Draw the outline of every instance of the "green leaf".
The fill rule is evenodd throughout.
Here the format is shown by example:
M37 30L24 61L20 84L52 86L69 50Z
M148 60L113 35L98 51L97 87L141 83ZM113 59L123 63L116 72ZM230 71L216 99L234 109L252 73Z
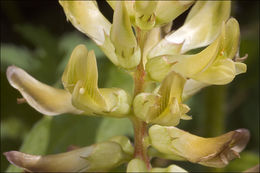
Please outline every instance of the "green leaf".
M35 26L28 24L24 24L22 25L15 25L14 29L26 40L28 41L38 48L42 48L44 52L42 53L46 54L45 53L49 55L57 55L58 52L56 51L57 47L57 41L56 37L49 32L45 27L41 27ZM56 57L56 59L58 58L60 57Z
M32 55L31 51L24 47L22 47L16 46L12 44L8 44L4 43L5 44L1 44L1 69L2 71L6 69L8 67L6 66L15 65L24 69L28 71L32 71L38 68L39 68L40 64L38 59L34 58L33 57L33 53Z
M255 165L259 164L259 155L256 154L252 152L247 151L242 153L241 154L240 158L235 160L231 162L230 163L226 168L223 168L223 171L226 172L242 172L250 168L255 166Z
M23 124L22 120L17 117L7 117L6 119L2 119L1 122L1 139L5 139L8 138L16 140L18 139L22 140L27 132L28 130L28 128Z
M111 137L116 136L125 135L123 136L133 137L133 127L129 119L127 118L119 118L121 119L115 118L106 118L108 117L104 118L100 124L98 129L96 133L96 142L100 142L106 140Z
M99 76L100 80L104 79L105 80L104 85L104 87L108 87L108 88L112 87L121 88L127 91L129 94L133 94L133 81L132 77L128 74L127 73L127 72L122 69L115 66L111 63L107 64L106 63L107 68L105 72L102 67L102 70L101 68L101 66L99 66L97 67L103 71L102 72Z

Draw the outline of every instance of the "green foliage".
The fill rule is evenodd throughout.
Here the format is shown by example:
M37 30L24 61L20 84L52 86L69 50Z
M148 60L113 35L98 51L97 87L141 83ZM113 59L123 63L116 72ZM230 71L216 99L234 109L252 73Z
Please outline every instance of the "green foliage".
M38 59L33 58L33 53L29 50L27 48L23 47L16 46L12 44L2 44L1 47L1 69L5 69L10 65L15 65L21 67L26 70L36 70L38 67L39 69L40 63Z
M223 171L228 172L242 172L248 169L253 167L258 164L259 164L259 156L256 154L252 152L244 152L241 154L241 158L233 161L225 168L223 168Z

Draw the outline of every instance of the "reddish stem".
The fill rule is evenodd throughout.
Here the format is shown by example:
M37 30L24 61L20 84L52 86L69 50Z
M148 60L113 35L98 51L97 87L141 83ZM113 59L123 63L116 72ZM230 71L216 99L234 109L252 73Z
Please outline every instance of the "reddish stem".
M144 161L147 167L147 169L151 169L150 160L147 153L147 147L148 147L145 140L148 135L147 132L147 123L146 123L135 116L131 118L133 123L134 129L134 140L135 144L134 145L135 149L134 156L136 158L138 158ZM142 58L141 56L141 60L139 65L138 65L134 74L134 83L135 85L134 96L144 91L145 81L145 75L146 75L143 64L143 57ZM138 28L136 28L137 37L137 41L140 47L142 52L142 56L143 56L143 50L144 42L146 35L146 33L142 31Z
M134 145L135 149L134 156L136 158L138 158L144 161L148 169L152 168L151 167L150 162L150 160L147 153L147 147L145 142L145 138L148 136L147 131L147 125L146 123L142 121L137 118L135 118L133 119L134 131L135 134L134 139L135 143Z

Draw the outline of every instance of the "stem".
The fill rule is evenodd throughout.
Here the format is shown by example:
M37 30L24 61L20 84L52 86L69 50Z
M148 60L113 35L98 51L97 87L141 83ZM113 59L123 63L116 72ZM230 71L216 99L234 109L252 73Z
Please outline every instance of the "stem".
M149 156L148 158L147 147L148 147L145 140L148 135L147 132L147 124L144 122L135 117L132 120L134 128L134 135L135 133L134 139L135 143L134 144L135 151L134 152L134 157L137 158L138 158L144 161L148 169L152 168L151 167L150 162Z
M206 115L205 120L205 128L204 133L205 131L207 137L212 137L222 135L225 130L225 114L226 116L225 107L225 103L227 91L227 87L225 86L211 86L206 89L205 94L205 111ZM213 172L222 172L223 170L224 169L216 168L208 168L208 171Z
M226 90L227 90L226 86L211 86L206 89L205 94L205 116L206 114L205 121L205 132L207 137L212 137L220 135L225 131L225 113L226 115L225 108Z
M150 161L147 150L148 146L146 141L147 135L148 137L147 128L147 123L146 123L135 116L134 115L131 119L133 124L134 130L134 149L135 147L134 156L136 158L138 158L144 161L147 167L147 169L151 169ZM134 97L138 94L144 91L145 83L145 72L143 64L143 48L146 35L147 34L138 28L136 28L136 34L138 45L140 46L141 52L141 59L140 63L137 67L135 72L134 73L134 82L135 86L134 93Z

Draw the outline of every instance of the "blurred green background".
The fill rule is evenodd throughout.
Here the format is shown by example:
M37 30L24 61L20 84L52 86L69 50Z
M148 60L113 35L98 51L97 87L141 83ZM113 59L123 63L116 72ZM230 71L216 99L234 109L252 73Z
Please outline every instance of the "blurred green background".
M46 154L64 152L69 145L85 146L96 142L103 141L112 136L123 134L133 140L133 132L131 123L126 119L120 119L93 117L74 115L65 115L53 117L44 117L39 113L26 104L17 104L17 98L21 97L18 91L12 88L7 81L5 72L8 65L15 65L24 69L33 76L44 83L58 87L62 87L60 78L70 55L74 47L79 44L84 44L90 49L94 49L98 60L99 74L99 87L120 87L132 93L133 81L124 71L113 66L94 43L74 28L67 22L61 7L56 1L48 1L22 0L20 1L1 1L1 171L5 171L9 165L2 153L11 150L20 150L27 153L36 154ZM249 54L248 58L245 62L248 67L248 73L237 76L231 84L224 86L212 86L205 89L186 102L191 108L190 114L194 119L190 121L182 121L178 127L195 134L206 137L212 137L239 128L246 128L250 130L251 136L249 143L245 151L241 153L241 158L231 162L229 166L224 169L212 169L191 163L167 161L153 158L152 163L159 166L166 166L172 162L180 165L189 171L243 171L259 163L259 1L232 1L232 14L240 23L241 32L240 55ZM99 2L99 6L104 15L112 22L113 10L104 2ZM181 26L188 12L177 18L174 28ZM8 171L20 171L13 166L8 168Z

